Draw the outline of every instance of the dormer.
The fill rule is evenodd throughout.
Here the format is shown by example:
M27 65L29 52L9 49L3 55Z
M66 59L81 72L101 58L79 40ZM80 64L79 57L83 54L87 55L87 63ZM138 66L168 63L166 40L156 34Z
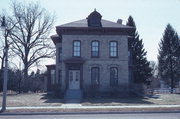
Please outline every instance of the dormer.
M88 27L102 27L101 20L102 17L100 13L96 11L96 9L87 17Z

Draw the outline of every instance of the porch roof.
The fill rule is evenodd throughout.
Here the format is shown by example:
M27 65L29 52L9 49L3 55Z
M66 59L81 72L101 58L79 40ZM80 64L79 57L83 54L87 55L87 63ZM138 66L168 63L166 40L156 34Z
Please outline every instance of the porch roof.
M81 57L73 57L69 58L68 57L65 61L64 59L64 63L76 63L83 64L85 61L85 59Z

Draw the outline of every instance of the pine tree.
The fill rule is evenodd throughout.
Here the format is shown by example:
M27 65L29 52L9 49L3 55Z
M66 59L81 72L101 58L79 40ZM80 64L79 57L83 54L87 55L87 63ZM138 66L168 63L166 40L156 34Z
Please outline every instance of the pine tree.
M143 40L139 38L139 35L136 29L136 26L132 16L129 16L127 24L129 26L131 26L135 28L135 31L131 33L131 38L129 38L128 43L128 48L130 52L131 56L130 61L131 59L131 64L133 67L132 71L133 79L134 83L147 83L149 78L152 76L152 72L151 74L152 69L150 67L150 63L151 62L147 61L146 55L147 53L144 48L143 41Z
M158 66L158 71L161 79L165 81L167 84L167 85L171 86L171 93L173 93L173 89L176 83L177 84L180 80L180 43L177 32L174 29L170 24L168 24L164 32L163 37L160 42L159 45Z

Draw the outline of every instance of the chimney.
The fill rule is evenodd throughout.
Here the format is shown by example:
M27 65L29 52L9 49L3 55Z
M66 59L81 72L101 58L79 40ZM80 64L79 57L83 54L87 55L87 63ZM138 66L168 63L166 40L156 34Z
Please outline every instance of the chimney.
M117 23L122 24L122 19L118 19L117 22Z

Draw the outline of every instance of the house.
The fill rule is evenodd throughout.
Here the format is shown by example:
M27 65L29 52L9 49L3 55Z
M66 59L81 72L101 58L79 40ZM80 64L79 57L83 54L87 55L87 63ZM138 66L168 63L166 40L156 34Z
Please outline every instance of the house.
M120 95L124 95L128 93L130 89L131 81L129 77L130 72L129 68L128 37L131 32L134 31L134 28L122 24L122 20L118 19L117 23L102 19L102 15L95 10L87 17L88 18L77 21L72 22L58 26L56 26L56 34L51 37L56 47L56 64L47 66L48 71L47 80L47 90L52 90L56 84L64 94L65 98L80 98L93 94L104 94L113 93L115 90Z

